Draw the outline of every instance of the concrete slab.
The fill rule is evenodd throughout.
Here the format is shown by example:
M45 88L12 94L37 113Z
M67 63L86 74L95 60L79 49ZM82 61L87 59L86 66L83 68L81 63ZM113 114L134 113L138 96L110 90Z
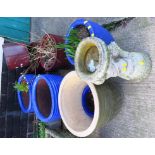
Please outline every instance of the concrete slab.
M31 20L31 41L34 41L38 39L45 34L45 32L59 35L64 36L66 33L69 26L73 21L77 19L77 17L43 17L45 18L37 17L33 17ZM110 17L85 17L85 19L94 21L102 25L102 24L106 24L111 22L113 21L117 21L122 19L125 17L118 17L114 18Z
M107 126L97 133L98 136L105 137L137 137L135 138L142 137L155 137L155 80L155 34L155 18L136 18L128 23L126 27L120 27L116 29L112 33L116 41L121 48L130 51L136 51L149 53L151 57L152 61L152 71L149 77L145 80L143 82L137 83L131 81L127 81L120 79L114 79L112 80L122 87L122 93L124 93L123 106L120 112L115 119L112 120Z

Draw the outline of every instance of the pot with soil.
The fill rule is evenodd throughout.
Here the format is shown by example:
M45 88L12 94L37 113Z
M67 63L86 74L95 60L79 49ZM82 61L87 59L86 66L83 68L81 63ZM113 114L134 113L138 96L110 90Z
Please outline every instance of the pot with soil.
M103 127L116 115L120 108L121 102L121 97L118 91L113 85L107 82L99 86L82 80L78 77L75 71L72 71L65 76L60 86L59 97L59 106L60 114L64 123L67 128L72 134L76 136L81 137L91 136L97 128Z
M34 110L33 111L32 98L32 87L35 77L35 75L31 74L26 74L28 75L23 75L19 77L18 81L19 82L15 84L14 88L18 89L17 90L18 100L21 110L25 113L33 112Z
M107 46L105 42L102 40L96 37L87 37L80 42L77 48L75 58L75 69L78 75L82 80L94 83L94 84L99 85L103 83L107 79L111 77L116 77L118 76L122 78L127 80L131 80L140 81L144 79L150 74L151 68L151 60L148 54L144 53L136 52L128 52L123 50L114 42L112 42Z
M40 52L39 54L38 49L40 49L40 41L36 42L33 42L31 43L27 46L29 51L29 58L30 64L23 73L24 74L29 74L27 73L34 74L44 73L44 70L40 64Z
M22 67L26 67L30 65L29 56L29 52L27 46L27 45L20 43L5 43L3 46L4 55L5 57L7 66L9 70L15 70L17 68Z
M72 38L72 36L70 40L70 38L72 30L76 30L78 31L77 36L79 40L79 42L78 43L83 39L87 37L97 37L103 40L106 44L107 45L109 45L113 40L114 42L114 40L111 34L104 28L98 24L89 20L88 21L84 19L78 19L74 21L70 26L68 31L66 35L65 43L66 45L71 44L73 43L69 43ZM67 47L65 48L66 52L66 55L69 61L73 66L74 64L74 59L76 48L79 45L77 43L77 46L76 46L72 57L72 55L70 55L70 50L69 52Z
M54 70L60 68L64 68L68 66L69 64L67 60L66 56L64 52L64 49L58 49L57 50L56 45L64 42L64 39L60 36L55 35L51 34L47 34L42 38L41 43L40 49L38 49L38 51L40 54L40 63L42 67L43 67L45 71L49 71Z
M62 77L57 75L53 75L45 74L43 75L38 75L35 80L33 85L32 94L33 105L35 113L38 119L39 119L43 122L51 122L59 120L60 118L59 110L58 105L58 99L59 87L62 80Z

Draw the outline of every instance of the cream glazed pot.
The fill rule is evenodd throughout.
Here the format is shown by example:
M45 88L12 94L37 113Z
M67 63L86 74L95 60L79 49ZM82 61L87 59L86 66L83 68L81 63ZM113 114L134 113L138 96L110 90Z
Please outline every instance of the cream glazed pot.
M105 126L117 113L120 109L121 97L119 93L110 83L106 82L104 84L100 85L95 85L91 83L83 81L78 77L76 72L72 71L66 75L61 83L60 87L58 101L59 99L59 108L61 117L64 123L67 128L72 134L76 136L81 137L91 136L91 134L93 134L95 130ZM81 99L83 90L88 85L90 89L94 100L94 115L93 117L89 117L85 112L83 109L82 105L82 101Z
M108 45L105 44L104 41L96 37L87 37L80 42L77 48L75 58L75 69L78 75L82 80L94 83L94 84L99 85L103 83L107 79L111 77L117 77L117 76L127 80L131 80L140 81L144 79L150 74L152 66L151 60L148 54L139 52L128 52L123 50L117 45L115 41L112 42Z

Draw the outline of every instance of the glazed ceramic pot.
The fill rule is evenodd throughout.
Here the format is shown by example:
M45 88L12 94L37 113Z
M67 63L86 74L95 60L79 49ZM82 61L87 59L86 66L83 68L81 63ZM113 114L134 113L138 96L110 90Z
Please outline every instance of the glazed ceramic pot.
M26 83L28 86L28 92L17 91L18 99L19 104L22 111L22 112L27 113L32 112L34 111L32 101L33 103L32 98L32 86L36 76L32 74L27 74L25 75L21 75L18 80L18 82L19 84L24 83Z
M40 55L40 62L41 66L46 70L44 71L51 71L56 69L63 68L67 67L69 64L67 60L66 56L64 52L64 49L57 49L53 47L51 48L53 48L52 52L47 54L47 57L43 57L43 54ZM64 39L60 36L55 35L51 34L47 34L42 38L41 43L41 48L42 48L47 51L50 47L48 45L49 42L53 43L51 44L53 45L60 44L58 43L63 43L64 41Z
M38 119L39 119L43 122L47 122L48 123L62 119L61 118L59 113L58 102L58 96L60 84L62 80L62 77L57 75L47 74L42 74L37 76L33 84L32 92L32 96L33 106L35 113Z
M29 66L30 65L29 56L29 52L27 46L27 45L19 43L5 43L3 46L3 50L6 61L7 66L9 70L15 70L16 68Z
M90 20L86 20L82 18L76 20L72 23L71 24L69 27L68 31L67 31L65 43L67 44L68 43L68 39L70 35L71 30L82 27L85 28L85 32L87 29L87 33L82 31L82 33L85 33L81 39L85 38L89 36L90 37L95 37L99 38L105 42L107 46L108 45L112 42L115 40L114 39L113 37L108 30L107 30L102 26L97 23ZM66 55L69 62L73 65L74 65L74 58L70 57L66 51Z

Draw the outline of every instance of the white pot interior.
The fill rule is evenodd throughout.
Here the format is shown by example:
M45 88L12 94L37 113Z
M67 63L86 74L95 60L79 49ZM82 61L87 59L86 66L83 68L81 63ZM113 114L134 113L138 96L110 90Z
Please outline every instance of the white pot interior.
M59 107L61 116L64 123L70 132L71 132L75 135L80 137L84 137L87 136L93 132L96 127L98 121L99 113L99 103L95 88L93 84L87 83L81 80L77 75L75 71L73 71L71 72L65 76L61 84L59 92ZM88 84L92 92L94 100L94 117L92 117L92 118L87 115L83 109L82 104L82 93L84 89Z

